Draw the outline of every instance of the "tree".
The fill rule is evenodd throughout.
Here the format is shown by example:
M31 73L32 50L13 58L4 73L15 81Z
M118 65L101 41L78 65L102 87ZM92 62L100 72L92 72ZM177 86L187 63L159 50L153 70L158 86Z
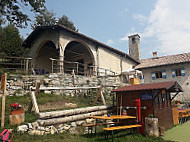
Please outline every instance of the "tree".
M31 8L30 9L30 11L36 13L38 13L44 10L45 6L44 7L45 1L46 0L0 0L0 15L2 15L3 20L8 20L11 24L15 24L18 27L22 28L27 26L28 25L27 22L30 21L30 20L27 14L24 14L22 11L23 7ZM0 21L0 25L2 24Z
M1 53L5 53L8 56L22 56L24 52L23 47L21 45L23 41L22 38L20 38L19 32L17 28L12 24L5 27L6 28L1 28L0 31L0 37L1 37L0 41L1 45L0 43L0 49Z
M69 20L69 18L65 15L64 15L60 18L59 19L57 23L58 24L63 25L73 30L78 32L78 29L74 26L73 22Z
M78 29L74 26L73 22L69 20L69 18L65 15L63 15L60 19L59 17L57 21L57 19L55 15L57 15L52 11L48 11L46 8L44 11L40 12L40 14L35 16L35 21L34 21L32 25L31 23L31 27L33 30L38 26L49 26L58 24L63 25L71 29L71 30L78 31Z
M40 12L40 14L35 16L35 21L34 21L32 25L31 23L31 27L33 30L38 26L44 26L55 25L56 24L56 20L55 13L51 11L48 11L47 9L44 11Z

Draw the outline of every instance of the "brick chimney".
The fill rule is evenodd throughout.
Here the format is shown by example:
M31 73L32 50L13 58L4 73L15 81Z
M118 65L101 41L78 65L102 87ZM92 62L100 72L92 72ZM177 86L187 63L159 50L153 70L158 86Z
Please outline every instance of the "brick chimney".
M153 58L157 58L157 52L153 52Z
M140 36L137 34L129 36L128 35L129 41L129 56L130 56L138 61L142 60L141 59L140 48Z

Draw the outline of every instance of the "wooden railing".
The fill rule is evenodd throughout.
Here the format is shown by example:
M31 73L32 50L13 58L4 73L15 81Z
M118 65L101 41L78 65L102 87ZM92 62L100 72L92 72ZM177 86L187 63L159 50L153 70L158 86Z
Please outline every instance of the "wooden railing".
M117 73L109 69L102 68L97 66L92 65L82 64L78 62L62 61L58 60L60 59L55 59L51 58L50 59L52 63L52 73L64 72L67 73L75 73L76 75L93 76L104 76L111 75L115 76Z
M9 57L5 56L7 57L0 57L0 66L1 68L5 68L5 69L14 71L16 70L23 71L27 73L29 73L31 71L32 65L31 58L19 57Z

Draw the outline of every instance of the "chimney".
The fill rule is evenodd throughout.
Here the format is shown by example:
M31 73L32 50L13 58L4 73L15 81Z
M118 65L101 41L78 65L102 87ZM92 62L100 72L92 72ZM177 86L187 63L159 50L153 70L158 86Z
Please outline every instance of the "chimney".
M157 58L157 52L153 52L153 58Z
M128 35L129 41L129 56L130 56L138 61L142 60L141 59L140 50L140 36L137 34L129 36Z

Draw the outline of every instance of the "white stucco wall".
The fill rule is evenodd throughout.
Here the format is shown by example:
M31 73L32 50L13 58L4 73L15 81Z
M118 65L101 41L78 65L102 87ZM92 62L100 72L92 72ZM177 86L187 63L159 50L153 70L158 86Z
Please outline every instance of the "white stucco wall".
M169 66L157 67L148 69L144 69L142 70L144 77L144 82L147 83L149 83L164 82L169 81L177 81L182 87L184 91L184 92L179 94L176 98L176 99L184 101L186 101L190 102L190 64L188 63L183 63L185 64L167 65ZM161 70L166 70L166 79L162 78L160 78L153 80L152 77L152 72L159 71L163 71ZM185 68L185 76L177 76L173 78L172 75L172 69L176 69L178 68Z
M63 31L48 30L44 30L44 31L37 35L35 39L33 40L30 51L30 56L35 60L36 54L37 56L37 50L38 52L40 46L44 44L46 40L47 42L48 40L52 41L55 44L56 48L61 48L59 51L60 56L57 58L64 59L64 51L67 45L72 41L76 41L81 43L90 49L94 59L94 65L98 67L106 69L111 70L119 74L123 70L131 69L136 63L131 60L113 52L109 50L104 48L105 47L98 46L91 41L67 32ZM49 53L45 53L43 54L47 54Z

